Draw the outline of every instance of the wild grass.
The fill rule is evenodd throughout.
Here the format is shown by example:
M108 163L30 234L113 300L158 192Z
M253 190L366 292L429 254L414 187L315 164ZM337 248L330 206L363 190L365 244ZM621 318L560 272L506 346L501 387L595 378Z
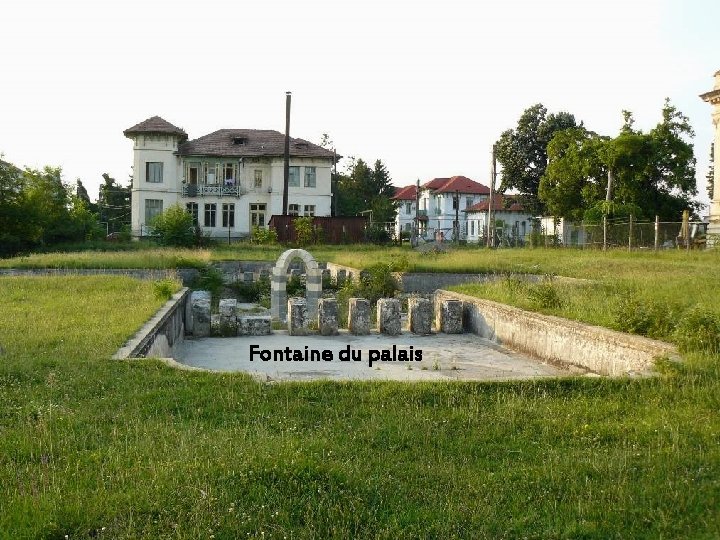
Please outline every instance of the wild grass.
M333 383L259 384L242 375L176 371L154 360L119 362L107 359L162 302L154 297L153 284L120 277L0 278L0 492L0 538L421 538L710 538L720 536L720 364L715 356L691 354L684 365L664 364L661 376L646 380L576 378L508 383Z
M211 252L207 250L201 250L166 248L153 248L123 251L84 251L57 253L40 253L4 259L0 259L0 268L15 268L24 269L28 268L81 269L93 268L114 269L135 269L204 268L211 259Z

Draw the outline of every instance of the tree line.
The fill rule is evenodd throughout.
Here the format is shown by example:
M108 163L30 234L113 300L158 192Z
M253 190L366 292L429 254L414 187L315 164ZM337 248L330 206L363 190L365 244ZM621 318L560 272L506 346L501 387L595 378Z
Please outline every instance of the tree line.
M0 256L8 256L36 249L48 248L58 244L104 238L107 233L122 230L130 221L130 187L119 186L115 180L107 175L103 175L104 181L100 188L98 200L92 204L81 181L77 180L76 189L63 182L60 167L45 167L41 169L27 168L21 169L12 164L0 159Z
M596 133L588 129L569 112L551 113L540 103L524 111L515 128L504 132L496 144L496 156L502 167L500 191L516 190L526 208L535 215L550 215L575 221L599 221L604 216L620 218L631 215L638 220L651 220L658 215L662 221L679 221L683 210L700 211L700 204L692 199L697 193L693 147L689 141L694 135L688 119L666 99L657 126L646 132L635 128L632 112L623 111L624 121L619 133L613 137Z

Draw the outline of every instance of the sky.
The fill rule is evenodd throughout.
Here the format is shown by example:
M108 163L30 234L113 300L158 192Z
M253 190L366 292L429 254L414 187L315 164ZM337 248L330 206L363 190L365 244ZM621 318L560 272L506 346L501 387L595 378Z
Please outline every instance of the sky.
M94 200L104 172L126 185L131 172L132 144L121 132L155 114L184 129L192 139L222 128L285 129L285 91L292 91L291 135L318 143L326 132L342 156L384 161L396 186L462 174L487 185L490 181L491 146L504 130L513 128L524 109L541 102L552 112L568 111L594 132L614 136L622 125L622 109L633 111L638 129L649 130L658 122L665 97L689 118L694 129L699 198L706 203L705 180L713 131L709 106L697 96L713 88L713 74L720 69L720 0L504 0L500 1L310 0L303 1L263 0L255 2L160 0L3 0L0 16L0 154L17 166L61 166L65 182L80 178Z

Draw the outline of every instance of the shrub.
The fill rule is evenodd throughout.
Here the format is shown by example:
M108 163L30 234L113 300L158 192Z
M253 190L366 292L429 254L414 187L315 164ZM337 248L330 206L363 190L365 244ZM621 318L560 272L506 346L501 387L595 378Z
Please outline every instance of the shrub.
M298 217L293 220L293 226L295 231L296 243L300 246L306 246L312 243L314 235L313 222L313 218L308 216L309 217Z
M337 294L340 324L347 325L347 318L349 299L353 297L359 297L366 298L373 308L380 298L389 297L393 297L398 289L397 283L392 274L392 270L389 264L379 263L364 269L360 274L360 279L356 282L347 280ZM371 313L375 312L371 309Z
M168 300L172 297L174 293L178 288L178 284L174 279L166 279L158 280L153 283L154 294L157 299L164 300Z
M614 309L613 316L616 328L621 331L645 336L653 338L667 338L672 334L674 325L675 311L670 305L659 300L642 298L632 294L621 299Z
M690 352L697 351L701 352L718 353L720 350L720 320L716 314L702 308L695 307L684 314L680 320L673 334L674 340L681 352Z
M366 240L374 244L380 244L380 245L389 243L391 239L390 233L381 225L373 224L366 229L365 234Z
M255 226L252 229L252 238L251 236L253 242L262 245L267 245L276 244L278 240L277 233L278 232L274 229Z
M160 244L169 246L188 247L194 245L195 234L192 217L187 211L178 204L174 204L153 219L151 223L154 234Z
M554 284L549 281L542 281L542 282L527 288L527 295L530 300L540 308L553 309L562 307L563 303L564 303Z

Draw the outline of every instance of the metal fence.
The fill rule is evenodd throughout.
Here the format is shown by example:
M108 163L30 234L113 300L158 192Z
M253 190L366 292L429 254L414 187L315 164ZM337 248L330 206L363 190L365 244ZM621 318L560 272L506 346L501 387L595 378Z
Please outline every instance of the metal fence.
M707 224L702 222L689 222L686 227L682 222L642 222L627 220L609 221L605 223L558 223L552 230L536 229L523 239L523 243L538 246L555 246L585 248L600 248L657 249L704 247Z

